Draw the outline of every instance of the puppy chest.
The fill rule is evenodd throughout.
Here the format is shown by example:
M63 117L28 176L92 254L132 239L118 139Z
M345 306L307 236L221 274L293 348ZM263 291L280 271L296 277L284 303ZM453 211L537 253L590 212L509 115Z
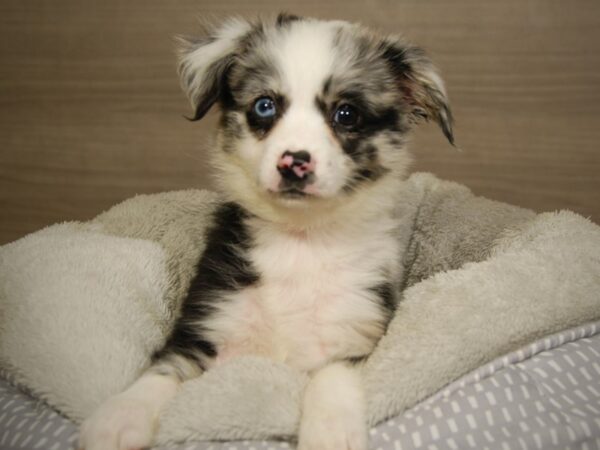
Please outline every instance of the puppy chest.
M382 288L389 284L397 252L393 241L379 238L360 240L325 237L318 239L295 236L271 234L267 237L258 234L255 246L248 255L260 278L257 284L227 295L210 324L212 338L217 344L219 359L223 360L243 354L257 354L273 358L304 370L317 367L329 360L368 354L384 331L390 312L381 296Z

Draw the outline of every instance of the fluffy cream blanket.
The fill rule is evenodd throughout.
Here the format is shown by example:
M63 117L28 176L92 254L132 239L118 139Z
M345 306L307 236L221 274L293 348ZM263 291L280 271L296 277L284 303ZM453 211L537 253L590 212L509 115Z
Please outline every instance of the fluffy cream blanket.
M406 251L404 288L401 301L388 331L362 369L367 392L369 421L373 424L408 408L472 369L546 334L600 318L600 227L570 211L540 214L474 196L467 188L424 174L415 174L405 182L403 211L406 228L402 238ZM163 344L203 249L205 232L220 201L218 195L204 191L191 190L136 197L125 201L87 223L65 223L52 226L0 248L0 367L12 380L77 422L82 419L107 397L124 389L148 364L151 353ZM298 424L300 399L307 377L290 368L265 359L250 357L234 360L186 383L162 415L158 442L191 439L259 439L294 435Z

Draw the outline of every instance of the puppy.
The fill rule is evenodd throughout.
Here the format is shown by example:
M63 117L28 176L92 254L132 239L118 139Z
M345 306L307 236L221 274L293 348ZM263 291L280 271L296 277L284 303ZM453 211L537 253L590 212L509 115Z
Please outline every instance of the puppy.
M181 82L195 109L193 120L200 120L216 102L221 110L216 149L212 156L221 190L228 199L215 214L206 249L197 264L197 272L170 336L154 356L152 366L126 391L108 400L82 425L81 446L87 450L137 449L151 445L161 407L175 395L181 383L240 355L261 355L307 372L311 377L304 396L298 443L299 450L362 450L367 448L365 400L356 364L369 355L384 332L394 310L402 275L403 253L398 237L402 227L402 188L410 158L405 147L411 127L422 118L436 121L452 144L452 118L442 80L424 51L394 36L379 36L361 27L341 21L324 21L281 14L276 20L249 21L237 19L227 21L202 38L181 41L180 66Z

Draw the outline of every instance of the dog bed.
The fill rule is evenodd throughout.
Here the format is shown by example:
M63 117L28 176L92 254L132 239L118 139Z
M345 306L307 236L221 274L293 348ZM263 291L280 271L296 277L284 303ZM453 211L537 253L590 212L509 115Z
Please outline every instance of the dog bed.
M468 448L472 439L477 448L502 434L510 449L531 433L534 444L564 442L565 437L596 444L599 434L597 384L579 390L583 395L574 407L551 381L573 372L554 369L567 343L526 361L547 360L548 389L535 391L550 403L539 403L561 421L542 434L541 425L555 419L529 415L532 420L518 420L508 407L489 408L499 398L504 368L482 381L447 388L451 393L399 415L472 370L547 335L600 320L600 227L570 211L540 214L478 197L462 186L440 180L428 174L415 174L405 182L402 212L405 229L399 238L406 249L403 297L385 336L361 369L366 387L370 425L380 424L371 439L372 448L389 448L406 438L408 448L429 445L429 439L442 439L440 448ZM203 238L221 198L209 192L193 190L132 198L87 223L66 223L50 227L0 248L0 366L11 382L78 423L102 401L127 387L148 364L151 353L162 345L204 246ZM162 414L158 445L187 440L259 440L294 437L299 418L299 402L307 377L283 365L252 356L234 360L186 383ZM589 352L592 365L584 370L596 380L598 341L589 327L588 337L577 340L566 352ZM0 412L0 442L20 444L26 422L7 421ZM486 412L471 413L459 400L473 397L464 391L470 387L483 397L475 402L491 410L492 423L485 427ZM281 447L286 443L240 443L227 446ZM53 433L67 436L71 422L63 422ZM530 393L522 408L538 408L534 395ZM551 410L552 401L570 408L568 414ZM35 408L49 420L67 420ZM454 422L436 424L439 414L445 420L455 414ZM583 367L583 362L571 355L575 371ZM474 424L477 433L454 432ZM21 396L3 384L3 395ZM7 411L18 400L8 400L1 407ZM586 420L574 421L579 412L586 412ZM210 444L193 444L192 448L209 448ZM16 431L9 428L24 422Z
M466 375L411 409L370 429L372 448L385 450L422 448L426 449L507 448L515 448L561 449L577 446L590 449L600 447L600 321L565 331L539 340L487 364ZM50 449L57 450L74 448L78 437L77 425L0 379L0 449ZM200 442L160 446L165 450L237 450L252 449L274 450L291 447L285 441Z

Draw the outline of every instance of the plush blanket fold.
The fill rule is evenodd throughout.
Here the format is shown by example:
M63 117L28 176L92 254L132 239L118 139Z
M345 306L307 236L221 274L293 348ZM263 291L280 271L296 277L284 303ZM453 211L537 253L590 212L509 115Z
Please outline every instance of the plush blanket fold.
M367 394L369 419L372 424L408 408L465 373L494 358L546 334L600 318L600 227L569 211L540 214L477 197L462 185L441 181L428 174L415 174L405 183L403 203L406 231L405 276L402 300L386 334L362 369ZM217 194L194 190L136 197L126 201L87 223L69 223L52 226L0 248L0 365L10 378L77 422L107 397L123 389L147 366L151 353L162 345L194 271L195 263L203 250L205 231L220 200ZM307 377L289 368L265 359L250 357L234 360L186 383L162 415L159 442L191 439L256 439L294 436L298 424L300 399Z

